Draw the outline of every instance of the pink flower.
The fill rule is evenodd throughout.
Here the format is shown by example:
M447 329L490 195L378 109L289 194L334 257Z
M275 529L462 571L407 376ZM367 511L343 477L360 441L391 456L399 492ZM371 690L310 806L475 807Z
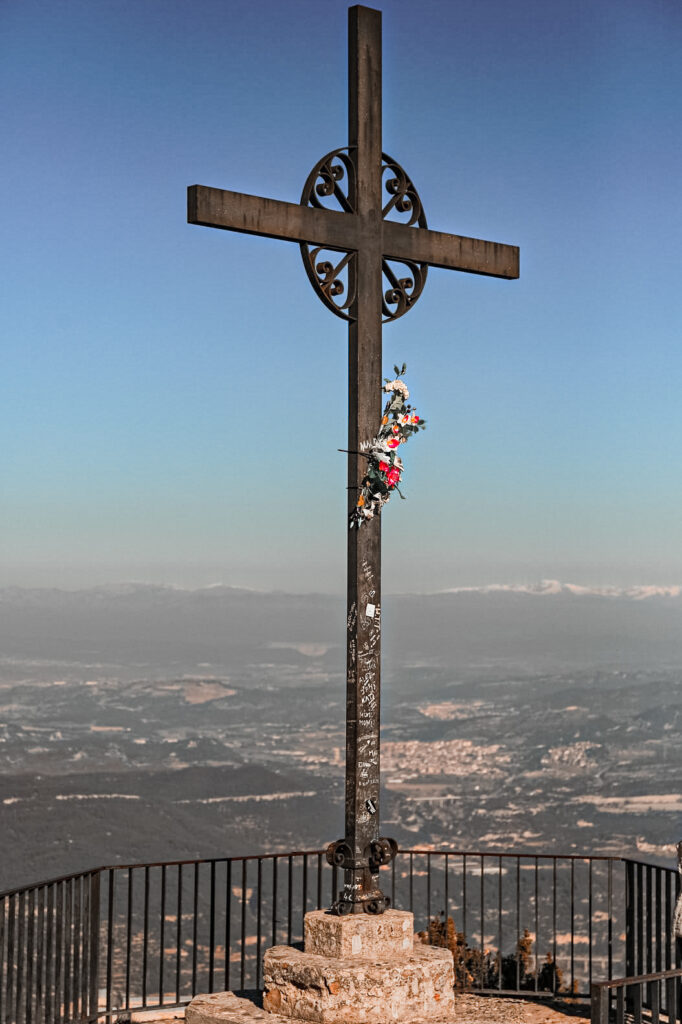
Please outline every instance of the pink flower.
M388 447L393 449L397 447L400 443L400 439L396 437L391 437L386 443Z

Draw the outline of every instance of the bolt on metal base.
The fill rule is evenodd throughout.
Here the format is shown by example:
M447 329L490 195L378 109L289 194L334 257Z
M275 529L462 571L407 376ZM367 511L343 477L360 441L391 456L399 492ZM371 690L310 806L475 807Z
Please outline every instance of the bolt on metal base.
M333 902L330 908L330 913L339 916L345 916L364 913L374 915L380 915L390 908L390 898L384 895L380 889L376 888L359 896L352 889L348 892L345 886Z
M392 862L396 855L398 847L395 840L383 837L370 843L366 848L362 857L354 858L351 844L345 840L337 840L327 848L326 857L329 864L345 871L345 884L330 908L330 912L339 916L363 913L374 915L383 914L390 906L390 898L383 893L379 885L379 868Z

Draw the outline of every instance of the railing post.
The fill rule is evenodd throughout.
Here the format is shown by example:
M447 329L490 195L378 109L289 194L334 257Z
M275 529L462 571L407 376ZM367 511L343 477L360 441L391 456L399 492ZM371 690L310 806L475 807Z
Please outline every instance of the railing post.
M626 860L625 868L625 977L632 977L637 974L636 965L636 882L635 863ZM634 1011L634 1002L631 990L626 989L626 1009L631 1015Z
M608 1024L609 1018L609 991L607 987L598 983L592 983L591 988L591 1024Z
M661 987L661 980L658 979L649 985L649 1002L652 1024L659 1024L660 1019Z
M667 978L665 982L665 1009L669 1022L677 1021L677 990L678 988L677 979L673 978Z
M88 987L89 991L88 998L88 1020L97 1020L99 993L99 956L100 934L100 871L95 871L89 876L90 888L89 911L89 928Z
M636 901L635 884L635 864L629 861L625 861L625 875L626 879L625 890L625 977L631 977L636 974L635 959L635 947L636 937L635 914Z

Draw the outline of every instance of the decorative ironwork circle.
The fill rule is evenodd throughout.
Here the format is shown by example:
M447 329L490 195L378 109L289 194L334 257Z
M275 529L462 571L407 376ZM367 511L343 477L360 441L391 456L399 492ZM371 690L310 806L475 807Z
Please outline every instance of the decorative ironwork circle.
M313 246L307 243L301 243L300 248L305 269L310 281L319 297L333 313L345 320L353 319L347 311L354 301L354 266L356 257L354 252L341 252L322 246ZM331 151L317 163L308 176L302 192L301 204L316 208L338 210L350 214L354 213L355 189L355 168L349 147Z
M342 319L351 320L350 308L355 298L355 273L356 253L342 252L328 247L301 243L300 248L307 275L314 289L327 308ZM301 204L321 209L330 209L350 214L355 214L356 174L352 148L344 147L330 152L317 163L308 176L301 195ZM394 321L412 308L422 293L428 270L428 265L409 260L383 259L382 322ZM387 195L382 211L383 219L396 220L408 227L427 228L427 223L421 200L413 183L400 164L388 155L382 154L382 191Z

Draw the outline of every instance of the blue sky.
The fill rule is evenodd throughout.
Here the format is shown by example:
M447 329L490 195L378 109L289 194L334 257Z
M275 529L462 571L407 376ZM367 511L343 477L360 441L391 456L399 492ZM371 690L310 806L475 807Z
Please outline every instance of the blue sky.
M345 471L346 327L315 298L294 245L186 225L185 189L194 182L296 201L310 169L324 153L346 143L346 4L252 0L4 0L0 8L3 168L0 584L72 586L131 578L190 585L214 583L340 592L345 578ZM404 165L417 186L433 228L521 245L522 277L511 283L434 270L414 311L384 329L385 367L406 360L408 386L429 427L405 448L405 502L392 501L384 513L384 587L401 591L555 577L586 583L667 583L682 581L681 442L682 304L679 280L682 89L682 6L672 0L425 0L385 0L384 21L384 148Z

